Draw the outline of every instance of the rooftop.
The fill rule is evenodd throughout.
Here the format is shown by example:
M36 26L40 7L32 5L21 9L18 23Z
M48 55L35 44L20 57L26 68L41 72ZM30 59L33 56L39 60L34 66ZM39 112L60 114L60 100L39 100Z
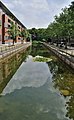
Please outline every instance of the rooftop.
M26 28L14 15L4 4L0 1L0 7L3 11L5 13L18 23L23 27Z

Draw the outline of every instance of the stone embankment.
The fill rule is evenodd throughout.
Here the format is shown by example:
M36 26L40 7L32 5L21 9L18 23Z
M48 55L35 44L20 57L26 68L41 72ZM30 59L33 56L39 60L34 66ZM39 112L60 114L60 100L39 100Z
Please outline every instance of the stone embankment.
M31 46L32 43L28 42L29 43L19 44L14 45L10 46L2 45L0 47L0 61L3 57L4 58L8 56L10 56L17 53L22 50L27 49L27 47Z
M59 48L54 45L51 45L47 43L43 43L46 47L54 53L56 54L54 55L56 55L64 62L72 68L74 69L74 49L69 49L71 48L64 50L66 49L63 49Z

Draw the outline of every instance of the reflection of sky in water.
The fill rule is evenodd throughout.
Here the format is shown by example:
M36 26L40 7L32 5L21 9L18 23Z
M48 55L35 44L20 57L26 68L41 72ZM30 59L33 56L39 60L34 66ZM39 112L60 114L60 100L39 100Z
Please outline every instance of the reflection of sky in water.
M32 62L30 58L29 58L27 62L23 62L19 69L18 69L16 73L12 78L4 90L2 94L4 94L12 92L16 89L21 89L23 87L27 87L25 86L30 87L39 87L45 84L48 78L52 79L51 78L51 74L49 70L48 65L44 62L45 63L41 62Z
M4 90L2 94L3 95L0 99L0 119L3 120L67 120L69 119L65 117L66 112L67 112L65 108L66 99L62 96L60 95L59 91L54 89L52 82L52 74L51 74L48 66L47 63L39 62L32 62L32 57L30 56L31 57L27 59L27 62L23 62L22 64L10 81Z

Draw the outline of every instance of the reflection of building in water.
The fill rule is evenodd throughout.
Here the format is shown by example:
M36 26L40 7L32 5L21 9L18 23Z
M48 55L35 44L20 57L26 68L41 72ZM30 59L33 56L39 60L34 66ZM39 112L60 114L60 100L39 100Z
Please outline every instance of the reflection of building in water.
M20 65L26 57L30 51L28 49L26 50L20 51L20 52L14 55L10 56L9 56L3 60L2 61L1 63L0 61L0 94L8 82L14 74Z

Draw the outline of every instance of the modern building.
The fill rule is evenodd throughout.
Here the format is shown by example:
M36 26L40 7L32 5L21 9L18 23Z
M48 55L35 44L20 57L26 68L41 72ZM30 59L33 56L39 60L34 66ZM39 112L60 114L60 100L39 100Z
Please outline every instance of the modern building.
M8 32L11 26L11 23L14 23L17 27L20 32L23 30L26 30L26 27L18 20L6 6L0 1L0 44L5 44L13 41L11 35L10 36ZM22 38L20 35L20 33L16 38L16 42L21 42Z

